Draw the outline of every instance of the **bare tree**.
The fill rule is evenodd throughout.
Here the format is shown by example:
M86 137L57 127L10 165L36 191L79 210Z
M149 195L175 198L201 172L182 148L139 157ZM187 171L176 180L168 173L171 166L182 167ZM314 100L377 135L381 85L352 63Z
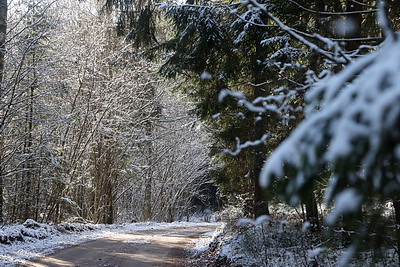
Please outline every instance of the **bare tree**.
M4 63L5 49L5 45L7 29L7 13L8 7L7 0L1 0L0 3L0 99L4 98L3 97L3 81ZM3 158L2 153L3 155L3 142L0 138L0 223L4 222L3 221L3 190L4 186L3 175L3 163L2 165ZM0 128L2 128L2 124L0 124Z
M105 19L98 13L95 1L79 2L64 0L53 1L39 0L14 6L7 21L10 27L7 43L7 53L4 59L4 71L1 101L1 176L4 182L4 212L8 221L16 221L31 218L41 221L61 221L71 216L78 216L100 223L131 220L171 220L187 213L192 198L201 194L198 188L207 181L207 155L204 136L187 125L194 119L183 114L187 107L173 100L172 96L165 93L167 85L155 73L156 66L138 57L135 50L116 35L112 19Z

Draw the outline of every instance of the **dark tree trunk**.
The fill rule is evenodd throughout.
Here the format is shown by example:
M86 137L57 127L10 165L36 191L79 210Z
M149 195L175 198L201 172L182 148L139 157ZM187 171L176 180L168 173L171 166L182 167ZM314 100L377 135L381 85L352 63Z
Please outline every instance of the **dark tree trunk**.
M253 165L254 185L254 214L255 218L256 218L262 215L270 215L268 204L267 195L265 189L261 187L260 183L260 179L259 179L261 171L265 158L265 144L254 147L254 161ZM257 120L256 118L255 127L255 140L260 139L265 132L265 126L266 122L265 119ZM255 91L260 91L256 89Z
M347 30L344 37L347 39L356 38L362 37L361 36L361 32L362 14L360 13L356 13L352 14L346 15L346 26ZM346 11L348 12L359 11L363 10L363 6L359 3L363 1L358 1L348 0L346 4ZM348 41L346 44L346 50L351 51L356 50L359 46L359 42L352 41Z
M265 160L266 154L266 148L264 144L262 144L254 147L253 180L254 178L254 214L255 218L256 218L262 215L270 215L268 204L267 195L265 190L260 185L260 174ZM269 90L265 88L261 85L267 80L264 74L263 76L262 64L257 63L259 59L263 58L263 48L259 42L256 46L255 58L253 63L254 65L254 85L253 92L255 99L266 95L269 93ZM265 134L267 126L267 120L265 114L255 114L254 135L254 140L258 140Z
M114 220L113 200L112 189L112 185L110 179L107 183L106 194L106 209L104 213L105 217L105 220L104 220L106 224L113 224Z
M315 196L315 194L313 190L310 190L309 194L307 194L307 198L305 199L306 213L306 220L310 223L312 232L313 231L318 230L320 229L319 218L317 202Z
M397 251L399 262L400 264L400 200L397 199L393 201L393 204L395 212L396 236L397 247Z
M152 180L150 174L147 178L146 176L145 185L144 198L145 204L144 211L145 221L148 221L152 219L152 204L151 206L152 200L151 193L152 195Z

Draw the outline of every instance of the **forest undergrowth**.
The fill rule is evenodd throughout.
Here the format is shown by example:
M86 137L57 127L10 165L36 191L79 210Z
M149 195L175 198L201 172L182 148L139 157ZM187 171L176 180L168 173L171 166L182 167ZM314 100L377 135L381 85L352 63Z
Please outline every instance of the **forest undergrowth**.
M326 266L344 266L340 263L346 260L351 237L348 232L342 229L337 229L332 236L327 237L327 229L323 225L320 230L312 230L307 222L303 223L300 213L293 208L286 205L275 205L274 210L274 216L254 221L243 218L243 214L240 209L231 207L225 210L219 214L220 219L225 223L215 232L212 240L207 250L195 254L192 260L192 266L234 267L245 266ZM377 251L367 250L351 261L350 266L398 266L399 261L397 253L393 247L386 245L383 255L377 255Z

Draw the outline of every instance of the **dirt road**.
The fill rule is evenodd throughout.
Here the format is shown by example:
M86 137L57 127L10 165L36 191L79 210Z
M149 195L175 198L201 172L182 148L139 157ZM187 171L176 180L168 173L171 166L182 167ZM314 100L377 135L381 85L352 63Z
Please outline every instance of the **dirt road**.
M215 231L217 226L197 226L195 227L182 227L162 229L155 229L127 234L116 234L113 238L100 239L62 250L42 258L31 261L23 266L45 267L59 266L80 267L101 267L138 267L161 266L187 266L187 253L185 250L189 244L197 240L198 237L206 233Z

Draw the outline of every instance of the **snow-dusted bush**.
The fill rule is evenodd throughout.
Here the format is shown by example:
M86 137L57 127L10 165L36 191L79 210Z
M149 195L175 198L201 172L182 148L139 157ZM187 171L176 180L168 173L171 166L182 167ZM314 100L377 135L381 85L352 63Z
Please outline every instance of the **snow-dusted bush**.
M326 242L322 241L322 234L318 232L311 232L297 220L291 220L289 221L281 219L276 220L270 218L267 220L258 220L242 219L236 225L227 223L223 224L214 234L213 239L209 245L209 250L203 253L213 262L208 266L228 266L232 267L247 266L255 266L259 267L268 266L280 267L293 266L341 266L341 256L345 251L345 247L341 246L340 237L341 233L337 233L338 238L331 239L332 247L326 247ZM359 259L349 259L351 266L359 266L363 264L368 266L375 264L382 266L394 266L397 262L395 250L386 250L386 254L379 260L374 259L374 252L370 251L360 254ZM294 214L286 213L285 217L292 216L294 219Z
M11 244L12 242L19 241L24 241L24 238L21 232L21 226L12 226L10 227L5 227L1 229L0 230L0 243L5 244Z
M39 223L31 219L27 219L23 224L16 224L3 226L0 230L0 243L5 244L11 244L18 241L23 242L29 241L40 240L47 238L51 236L58 235L62 233L75 232L92 231L97 229L101 226L92 224L72 223L65 222L57 225L52 225Z
M236 225L228 224L224 224L219 231L219 235L215 236L214 241L210 243L210 248L217 255L215 260L224 266L306 266L311 260L307 258L308 249L312 248L311 243L311 238L308 234L301 231L296 224L281 220L274 220L270 219L250 222L248 219L242 220Z
M236 222L236 221L244 216L243 210L240 208L232 206L229 206L227 207L218 213L217 218L221 221L227 223L232 222Z

